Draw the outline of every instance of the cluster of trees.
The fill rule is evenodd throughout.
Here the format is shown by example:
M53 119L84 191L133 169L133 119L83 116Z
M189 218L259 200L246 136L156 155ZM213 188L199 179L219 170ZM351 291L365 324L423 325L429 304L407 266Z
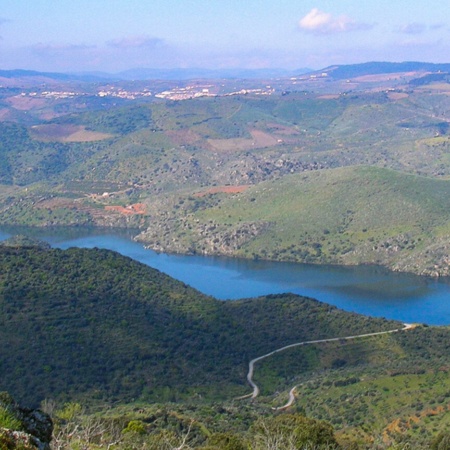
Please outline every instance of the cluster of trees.
M177 400L196 392L202 395L221 392L225 399L246 390L245 377L248 361L254 357L293 342L396 328L398 323L382 319L371 319L342 311L314 300L292 295L271 296L242 301L224 302L208 297L157 271L111 251L95 249L52 250L35 247L5 247L0 247L0 340L11 344L1 349L0 375L4 386L20 400L26 399L35 403L48 396L85 395L100 399L129 399L143 397L149 400Z
M157 271L111 251L95 249L76 249L62 250L40 247L33 241L16 239L0 249L0 342L8 342L1 350L0 374L3 388L8 389L19 400L32 406L49 397L62 401L80 401L87 405L135 402L184 402L194 400L204 408L212 401L231 400L249 391L245 380L249 360L291 343L400 328L401 324L383 319L376 319L345 312L311 299L288 294L225 302L208 297ZM259 363L256 372L256 381L266 396L295 383L292 378L299 375L308 380L313 372L328 374L316 387L309 383L303 387L303 397L310 399L304 410L312 417L329 420L337 427L363 427L377 399L379 408L384 408L380 393L373 399L369 391L348 393L334 400L324 395L330 388L353 389L368 374L400 375L435 370L438 375L448 353L448 329L428 327L347 344L338 342L318 347L310 346L279 353ZM244 448L263 449L267 442L257 417L241 412L256 405L240 401L231 415L224 409L206 414L210 431L199 442L192 440L204 419L189 413L183 414L182 425L166 428L173 418L179 416L162 407L163 413L129 415L118 421L105 421L107 414L89 415L90 425L83 425L88 416L76 411L79 422L55 422L62 434L57 439L107 425L105 433L119 435L122 447L131 438L145 446L134 448L152 448L153 442L169 442L177 449L186 435L185 447L227 448L216 442L243 442ZM446 403L445 385L438 384L429 388L443 397L439 404ZM431 406L429 389L418 412ZM340 419L327 413L331 407L342 412ZM263 427L277 427L278 422L267 421ZM288 436L278 438L289 449ZM250 436L244 434L249 427L256 432ZM274 401L268 396L260 405ZM214 420L223 423L220 427L213 426ZM434 379L431 374L423 382ZM232 417L240 418L240 425Z

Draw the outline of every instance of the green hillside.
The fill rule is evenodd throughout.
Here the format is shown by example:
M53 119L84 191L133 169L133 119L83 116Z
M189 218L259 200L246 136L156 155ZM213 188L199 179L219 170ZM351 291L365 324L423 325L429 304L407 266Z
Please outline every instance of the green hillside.
M136 398L172 400L200 395L230 398L245 389L245 376L248 360L257 355L296 341L396 327L396 323L378 319L370 319L341 311L316 301L290 295L251 301L227 303L210 298L155 270L109 251L74 249L64 251L29 248L1 247L0 298L0 341L9 343L1 349L1 386L19 398L38 401L48 396L69 397L88 396L95 399L127 399Z
M367 263L385 264L395 269L430 274L447 274L448 266L445 258L449 238L450 182L397 172L392 170L372 167L357 166L286 176L282 179L258 184L226 198L223 194L210 194L200 207L186 203L184 216L172 219L162 218L140 237L158 249L186 252L223 253L239 256L303 262L348 264ZM164 226L173 231L166 236L162 233Z
M367 442L374 436L382 436L394 420L401 419L399 430L413 442L429 442L449 421L448 407L450 387L447 375L449 328L419 328L401 332L347 341L343 340L291 348L256 363L254 378L262 390L256 401L234 399L251 391L246 381L249 360L292 343L395 329L403 326L397 322L370 318L342 311L314 300L288 294L225 302L208 297L157 271L111 251L94 249L51 250L37 247L15 247L11 244L0 248L0 342L5 343L0 350L0 386L28 405L47 399L44 403L75 401L100 412L78 425L82 429L91 421L109 417L124 428L130 420L144 420L146 430L182 429L192 420L201 428L203 439L217 432L245 433L251 424L286 402L287 391L297 384L300 393L290 411L305 412L310 418L331 420L339 436ZM397 434L389 432L389 440L395 441Z
M129 101L63 109L36 116L40 100L28 96L0 94L5 108L25 117L15 116L0 122L0 224L33 226L80 225L139 228L142 232L140 238L157 250L225 254L237 256L320 263L329 262L342 264L379 263L395 269L435 275L446 275L448 249L446 180L450 178L449 97L444 86L431 84L417 87L405 85L373 90L327 90L320 84L317 89L267 90L261 95L242 90L229 95L181 100Z

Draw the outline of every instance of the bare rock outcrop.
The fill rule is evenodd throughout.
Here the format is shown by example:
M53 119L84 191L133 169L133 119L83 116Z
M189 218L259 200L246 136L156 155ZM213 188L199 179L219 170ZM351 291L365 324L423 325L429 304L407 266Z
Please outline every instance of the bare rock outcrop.
M0 423L0 448L10 450L50 450L50 442L52 437L53 427L53 423L49 415L37 409L21 408L8 393L0 392L0 418L4 418Z

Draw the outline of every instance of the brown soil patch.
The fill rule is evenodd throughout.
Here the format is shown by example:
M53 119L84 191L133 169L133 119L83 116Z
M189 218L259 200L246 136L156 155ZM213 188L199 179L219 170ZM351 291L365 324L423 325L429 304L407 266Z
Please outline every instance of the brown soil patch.
M81 129L63 139L64 142L90 142L102 140L111 138L113 135L105 133L90 131L83 128Z
M35 203L35 208L42 209L48 209L52 210L64 208L69 209L75 209L87 213L92 217L102 219L107 217L108 213L117 213L128 216L135 215L145 215L145 205L141 203L130 205L126 207L118 206L105 206L104 209L99 208L92 205L82 203L79 199L77 200L66 198L58 197L56 198L45 199Z
M233 139L208 139L208 143L213 147L213 149L220 152L237 151L250 150L248 149L254 148L254 144L251 139L239 138L235 138Z
M450 83L433 83L415 88L415 90L422 91L431 91L448 94L450 91Z
M72 199L59 197L53 198L43 200L36 202L35 207L41 209L47 209L70 208L78 208L79 204L75 203Z
M255 145L257 148L273 146L278 144L278 142L276 138L265 132L258 130L254 130L249 133L252 135L254 142L255 140Z
M136 203L138 204L133 204L125 207L119 206L105 206L105 210L108 211L112 211L117 212L124 215L141 215L145 214L145 205L141 203Z
M394 433L403 433L405 429L409 429L412 425L412 424L416 424L426 417L438 415L446 412L450 410L450 405L445 406L438 406L434 409L427 409L420 412L420 415L411 416L402 421L403 420L399 418L394 420L387 426L383 432L383 440L386 444L390 442L390 435Z
M291 135L296 135L300 134L298 130L293 127L290 127L276 123L267 123L267 127L272 131L278 135L290 136Z
M9 115L9 110L7 108L3 108L1 109L0 110L0 120L6 119Z
M324 94L326 95L321 95L316 98L323 99L336 99L340 98L340 95L338 94Z
M35 108L40 108L46 105L46 100L41 98L37 98L21 96L10 97L6 100L10 103L12 107L18 110L22 110L27 111L31 110Z
M399 72L397 73L389 73L381 74L365 75L353 78L352 77L352 81L363 82L379 82L399 79L403 77L410 77L417 76L422 74L422 72Z
M406 93L394 92L389 92L387 95L389 99L394 100L398 100L402 99L407 98L410 96Z
M34 139L42 141L73 142L89 142L103 140L113 136L110 134L86 130L84 126L53 124L47 124L45 125L37 125L30 128L31 134Z
M194 132L190 130L175 130L171 131L167 131L166 134L171 140L174 144L179 145L190 145L195 143L201 140L201 136Z
M203 197L209 194L223 193L232 194L239 193L243 192L248 189L250 185L240 185L238 186L221 186L213 187L205 191L204 191L194 194L195 197Z
M264 148L272 146L279 145L279 143L275 137L261 130L252 130L250 133L252 137L251 139L245 138L223 139L208 139L208 143L217 151L243 151L258 148Z

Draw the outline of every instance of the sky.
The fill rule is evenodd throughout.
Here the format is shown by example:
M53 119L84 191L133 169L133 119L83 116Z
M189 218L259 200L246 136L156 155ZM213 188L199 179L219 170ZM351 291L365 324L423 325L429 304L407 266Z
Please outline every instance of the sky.
M320 69L335 64L349 64L371 61L407 61L450 62L450 0L153 0L0 0L0 69L24 69L65 72L116 72L136 68L166 68L248 69L271 68L297 69L304 68Z

